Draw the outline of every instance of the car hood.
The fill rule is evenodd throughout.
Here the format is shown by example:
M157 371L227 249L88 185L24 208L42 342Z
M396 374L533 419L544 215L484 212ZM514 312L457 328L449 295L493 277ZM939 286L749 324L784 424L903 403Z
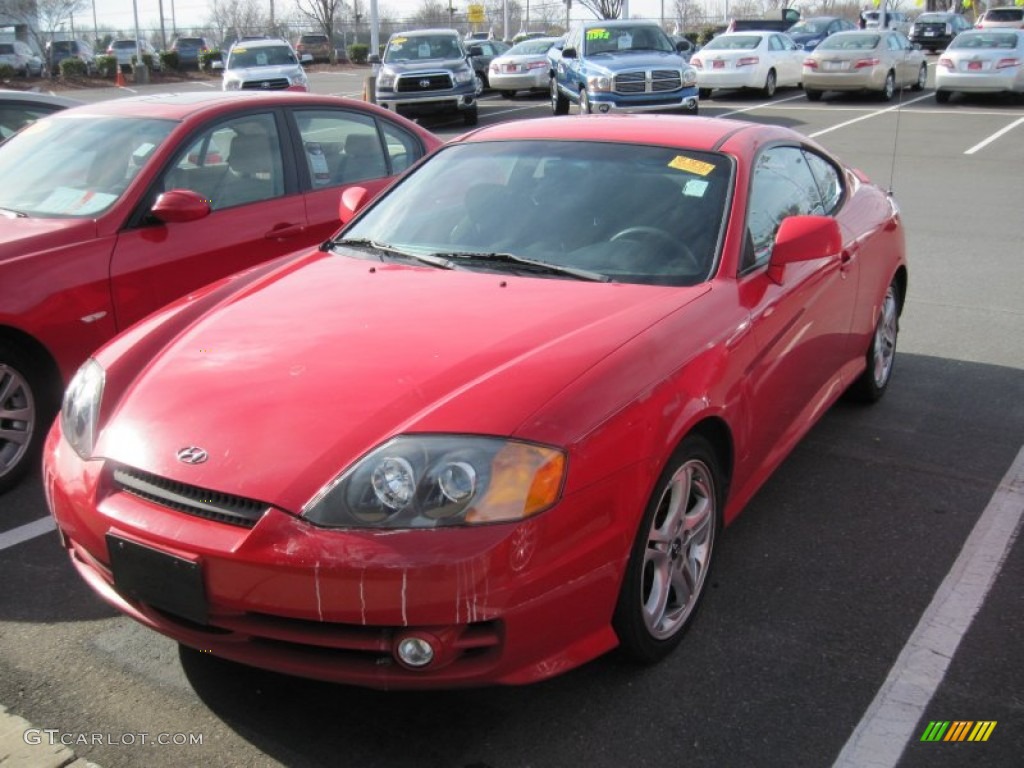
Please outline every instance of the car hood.
M600 54L586 58L588 68L600 69L612 73L629 70L655 68L684 68L688 66L682 56L678 53L647 51L639 51L633 52L623 51L606 54Z
M295 64L285 64L287 65L270 66L272 65L244 68L233 68L225 71L225 76L232 79L247 80L252 80L267 79L292 76L302 71L300 66Z
M312 254L287 265L255 287L244 288L175 332L174 341L157 352L126 388L102 428L95 455L195 486L237 494L297 511L319 488L357 458L396 433L437 432L515 435L529 416L596 363L658 320L708 290L707 285L679 288L609 284L385 264L329 254ZM208 462L189 466L176 460L177 451L191 445L206 450ZM120 377L113 351L99 360ZM163 322L176 322L171 312Z
M96 238L96 222L91 219L46 218L23 217L9 218L0 214L0 263L35 254L83 240Z
M420 59L415 61L405 62L388 62L384 64L388 69L398 74L442 69L453 70L463 67L466 63L466 59L462 58L439 58L435 59Z

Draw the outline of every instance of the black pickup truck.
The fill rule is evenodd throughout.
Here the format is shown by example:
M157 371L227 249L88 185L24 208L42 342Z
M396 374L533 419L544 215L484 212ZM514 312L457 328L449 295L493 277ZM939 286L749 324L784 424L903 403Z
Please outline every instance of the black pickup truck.
M786 8L777 14L760 18L732 18L724 31L728 32L755 30L766 30L784 32L800 20L800 12L793 8Z

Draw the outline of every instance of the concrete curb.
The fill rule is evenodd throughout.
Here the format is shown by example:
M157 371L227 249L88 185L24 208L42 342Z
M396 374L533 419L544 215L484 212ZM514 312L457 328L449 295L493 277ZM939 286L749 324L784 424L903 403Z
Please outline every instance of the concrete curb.
M100 768L97 764L78 758L72 750L61 744L50 744L48 736L39 729L35 729L28 721L18 716L10 714L4 706L0 705L0 765L11 768L24 766L26 768ZM38 731L40 744L28 743L36 739L26 740L26 733L31 730Z

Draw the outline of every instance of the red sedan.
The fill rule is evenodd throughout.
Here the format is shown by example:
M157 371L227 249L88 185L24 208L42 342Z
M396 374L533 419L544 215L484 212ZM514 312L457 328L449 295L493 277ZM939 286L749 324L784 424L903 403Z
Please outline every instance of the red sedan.
M343 195L348 226L319 250L224 280L154 315L98 352L75 376L45 450L46 495L75 568L99 595L131 617L187 645L239 662L303 676L384 689L526 683L557 675L618 646L642 661L653 662L675 648L695 616L719 542L719 535L812 425L845 392L871 402L891 383L900 309L907 289L903 226L894 199L804 136L777 126L666 115L506 122L469 134L442 148L370 204L356 188Z
M326 239L337 229L340 192L356 182L375 193L441 141L409 121L362 102L307 94L213 94L125 98L71 109L33 124L0 147L0 384L0 493L37 461L45 431L56 412L62 386L96 347L164 304L214 280Z

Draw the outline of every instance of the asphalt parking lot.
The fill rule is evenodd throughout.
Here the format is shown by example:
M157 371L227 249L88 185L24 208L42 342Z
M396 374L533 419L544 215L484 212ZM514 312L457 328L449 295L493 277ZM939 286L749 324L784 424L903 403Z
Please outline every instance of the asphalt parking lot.
M906 221L911 277L893 383L883 402L869 408L840 403L814 429L725 534L703 612L677 652L659 666L639 669L612 654L572 673L532 687L427 693L382 693L286 678L185 650L108 609L77 577L51 531L38 476L0 498L0 704L40 728L69 736L79 755L105 766L246 765L475 768L701 765L730 766L1012 766L1024 755L1024 546L1018 538L1024 495L1024 103L994 98L961 100L939 107L928 89L886 104L864 97L830 97L812 105L799 90L781 90L773 100L729 92L701 104L701 114L783 124L813 138L896 194ZM490 94L481 102L480 123L549 115L545 96L507 100ZM995 722L986 742L921 741L932 721ZM313 74L313 91L361 96L361 73ZM446 137L465 130L454 123L427 125ZM84 100L117 97L123 90L77 93Z

